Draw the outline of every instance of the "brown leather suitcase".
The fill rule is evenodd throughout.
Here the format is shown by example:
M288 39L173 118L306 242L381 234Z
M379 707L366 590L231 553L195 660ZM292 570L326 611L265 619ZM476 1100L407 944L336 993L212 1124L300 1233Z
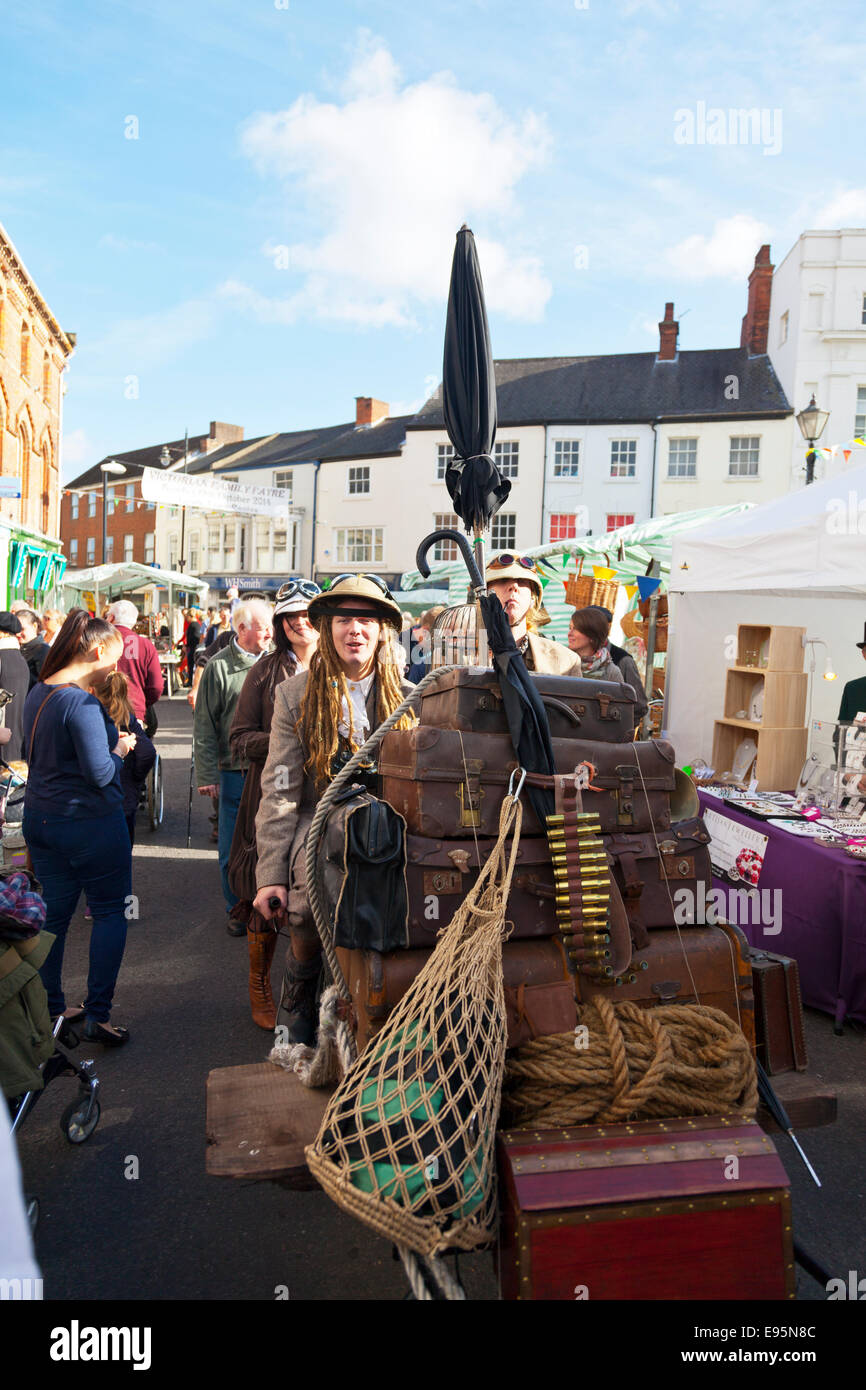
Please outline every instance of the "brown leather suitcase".
M492 839L468 837L458 841L407 835L407 880L409 896L409 948L432 947L440 931L449 924L457 908L477 879L479 868L487 862L494 844ZM554 879L549 849L545 837L521 837L516 869L506 910L511 940L550 936L558 933L554 904Z
M632 740L635 723L635 696L630 686L618 683L532 672L530 676L546 708L552 738L576 738L621 743ZM420 723L445 729L476 733L508 734L508 728L498 679L492 668L466 667L447 671L429 685L421 697L419 715Z
M739 928L725 924L692 928L687 931L667 930L652 931L648 948L634 952L632 966L620 985L605 984L582 972L573 976L579 1002L583 1002L603 992L614 1004L626 999L648 1007L662 1004L695 1003L719 1009L737 1022L754 1050L755 1044L755 1015L748 942ZM641 969L641 962L646 962L646 969Z
M422 724L405 731L392 730L382 739L378 767L380 794L405 818L410 833L435 838L464 838L474 830L483 836L497 835L500 809L517 761L508 735L465 733ZM698 814L697 797L690 779L675 770L673 745L660 740L618 744L572 739L553 739L556 772L566 775L583 762L593 769L588 789L583 794L584 810L598 812L602 832L668 830L672 822ZM543 833L530 804L524 799L523 835Z
M555 939L507 942L503 946L503 970L509 1031L508 1046L515 1046L533 1036L571 1030L576 1024L575 999L562 948ZM359 1052L377 1032L431 955L430 948L385 953L338 949L337 956L352 996Z
M723 925L694 928L686 932L654 931L646 949L635 953L634 966L621 985L603 984L588 975L571 970L563 943L556 937L529 941L506 942L502 950L506 991L523 986L551 986L567 980L578 1002L584 1002L602 992L614 1003L627 999L647 1007L675 1003L697 1003L719 1009L739 1024L753 1050L755 1045L754 1003L746 937L737 927ZM377 1032L429 957L430 950L411 950L381 954L369 951L344 951L338 947L337 955L352 996L360 1049ZM569 1031L575 1020L562 1026L548 1026L546 1032ZM563 1010L564 994L557 992L557 1008ZM508 1046L517 1045L512 1029Z
M757 1056L769 1074L806 1070L807 1064L802 1003L800 990L798 964L793 958L753 948L748 955L754 983Z
M672 825L661 833L616 833L602 836L630 921L646 928L669 928L675 925L701 925L707 897L712 890L712 869L709 851L710 836L701 817Z

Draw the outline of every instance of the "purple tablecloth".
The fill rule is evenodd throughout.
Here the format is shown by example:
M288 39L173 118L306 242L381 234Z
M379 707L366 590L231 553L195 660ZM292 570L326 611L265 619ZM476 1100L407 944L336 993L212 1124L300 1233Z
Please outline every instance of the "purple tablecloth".
M798 961L803 1003L834 1015L837 1027L848 1017L866 1023L866 861L857 861L842 850L818 845L806 838L795 836L732 808L714 797L700 791L702 813L710 810L769 837L758 888L781 891L781 932L768 935L765 924L737 921L753 946L791 956ZM735 889L723 879L714 877L713 884L728 895Z

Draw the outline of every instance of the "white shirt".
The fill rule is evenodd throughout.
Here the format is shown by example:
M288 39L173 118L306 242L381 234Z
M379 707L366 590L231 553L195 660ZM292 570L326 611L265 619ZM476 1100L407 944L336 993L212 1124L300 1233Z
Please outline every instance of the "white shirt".
M359 746L365 741L370 725L366 710L366 701L373 683L375 672L360 681L347 680L349 695L351 701L354 736ZM349 705L344 695L342 703L342 716L338 726L338 733L343 737L349 737Z

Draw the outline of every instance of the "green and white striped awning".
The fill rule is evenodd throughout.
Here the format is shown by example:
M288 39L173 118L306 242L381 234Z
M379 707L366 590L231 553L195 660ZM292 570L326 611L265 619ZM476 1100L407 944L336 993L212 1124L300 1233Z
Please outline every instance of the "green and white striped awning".
M646 573L651 561L658 561L663 592L668 584L673 538L682 532L749 509L753 503L740 503L727 506L701 509L647 520L606 534L556 542L528 549L526 554L547 564L539 566L545 587L544 602L551 619L543 635L565 641L573 608L565 600L565 577L576 572L578 557L585 556L584 573L591 573L593 564L606 565L615 570L620 584L631 584ZM416 569L402 575L401 588L407 590L448 580L448 606L466 603L468 580L465 564L461 560L432 564L429 578L424 579Z

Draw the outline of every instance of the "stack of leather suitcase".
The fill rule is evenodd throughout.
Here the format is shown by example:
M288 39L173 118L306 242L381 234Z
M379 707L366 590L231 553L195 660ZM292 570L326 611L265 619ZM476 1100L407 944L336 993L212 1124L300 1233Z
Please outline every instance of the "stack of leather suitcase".
M591 765L591 789L584 794L584 807L595 813L607 859L625 905L633 946L631 966L611 980L598 977L576 963L557 915L557 884L546 832L525 796L517 870L507 908L509 935L504 947L504 971L509 1014L509 1044L574 1027L576 1005L603 991L614 1001L629 999L647 1006L694 1000L721 1009L738 1023L754 1047L754 1008L746 939L736 927L689 924L689 904L701 903L712 887L708 840L692 782L674 767L674 749L664 741L634 742L634 695L627 685L533 673L532 678L549 715L556 773L572 773L579 764ZM416 728L388 733L381 744L378 764L379 792L407 822L408 949L393 952L337 951L352 994L360 1047L380 1028L422 966L487 859L498 828L500 808L517 760L510 741L498 681L491 669L465 668L444 672L423 694Z

